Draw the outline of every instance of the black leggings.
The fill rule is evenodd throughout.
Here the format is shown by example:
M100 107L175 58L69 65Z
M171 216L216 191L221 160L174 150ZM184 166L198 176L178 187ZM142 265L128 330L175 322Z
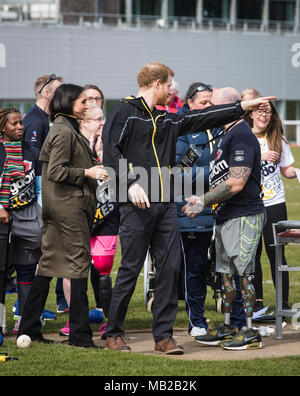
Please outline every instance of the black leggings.
M275 255L275 246L269 246L274 244L272 224L281 221L287 220L287 210L285 202L280 204L274 205L266 208L267 216L267 222L263 230L263 237L264 239L266 252L270 263L272 275L273 283L276 288ZM257 299L263 299L263 275L261 265L262 243L262 237L260 243L258 247L256 258L256 265L255 270L254 285L257 295ZM289 299L289 276L288 272L283 272L283 305L287 304ZM283 251L283 265L287 265L284 253Z

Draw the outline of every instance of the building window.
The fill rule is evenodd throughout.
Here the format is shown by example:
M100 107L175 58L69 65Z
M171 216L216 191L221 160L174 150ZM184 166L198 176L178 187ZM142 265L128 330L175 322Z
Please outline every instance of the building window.
M21 113L22 116L27 113L30 108L34 106L35 102L33 101L29 101L7 100L3 99L5 100L0 100L0 107L9 107L7 108L13 107L17 108Z
M271 0L270 3L270 20L273 21L293 21L294 19L295 7L295 0L280 1L276 0Z
M203 3L203 16L206 18L218 18L222 19L227 20L229 19L230 9L230 0L204 0Z
M173 8L174 16L179 17L183 16L184 17L195 17L196 15L196 0L183 1L181 0L172 0L169 5L169 7L173 6Z
M249 0L238 0L237 5L237 19L246 20L261 20L262 18L263 4L263 0L252 0L250 3Z
M132 4L133 14L135 15L139 15L160 16L161 12L161 0L149 0L145 1L141 0L132 0Z

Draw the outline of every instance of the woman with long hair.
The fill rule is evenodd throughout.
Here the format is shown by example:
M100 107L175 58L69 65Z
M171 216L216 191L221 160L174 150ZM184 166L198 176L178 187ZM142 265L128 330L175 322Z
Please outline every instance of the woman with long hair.
M295 162L287 141L284 136L282 123L277 111L273 103L271 101L264 110L258 110L246 113L244 118L249 124L260 143L262 155L262 188L264 196L263 200L267 211L267 222L263 231L266 252L271 266L272 277L275 288L275 250L273 237L272 224L281 221L287 220L287 209L285 199L285 191L282 176L288 179L296 178L296 169L291 165ZM257 311L263 308L263 275L261 265L262 239L257 252L256 261L256 266L254 284L257 296L255 311ZM283 272L283 309L289 308L289 277L287 272ZM283 264L287 265L285 257L283 257Z
M41 330L40 315L43 310L48 294L51 277L71 279L70 309L69 314L70 328L69 345L83 347L95 347L89 323L89 314L87 294L87 281L90 268L91 257L90 250L90 234L92 229L96 207L96 179L105 179L106 173L103 168L96 164L88 140L81 134L78 121L84 118L86 103L86 97L81 86L70 84L62 84L56 91L50 104L50 119L53 124L41 151L40 159L43 163L42 176L42 210L44 229L42 244L42 256L39 262L37 274L26 303L21 321L18 335L27 335L33 340L46 342L42 335Z

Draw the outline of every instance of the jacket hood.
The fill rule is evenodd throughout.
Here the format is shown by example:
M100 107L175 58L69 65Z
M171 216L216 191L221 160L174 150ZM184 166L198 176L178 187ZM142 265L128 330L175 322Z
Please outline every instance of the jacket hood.
M121 101L122 103L126 103L134 106L138 108L143 111L144 110L145 110L145 105L147 106L148 108L146 101L141 97L135 98L137 97L132 96L128 96L128 97L122 99ZM146 105L142 104L145 103L145 104Z

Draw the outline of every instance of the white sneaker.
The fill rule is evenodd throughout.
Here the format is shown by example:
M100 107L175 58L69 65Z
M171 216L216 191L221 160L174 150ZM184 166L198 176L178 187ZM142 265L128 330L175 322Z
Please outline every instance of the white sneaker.
M206 335L207 333L207 332L205 328L193 327L190 333L191 336L193 337Z

